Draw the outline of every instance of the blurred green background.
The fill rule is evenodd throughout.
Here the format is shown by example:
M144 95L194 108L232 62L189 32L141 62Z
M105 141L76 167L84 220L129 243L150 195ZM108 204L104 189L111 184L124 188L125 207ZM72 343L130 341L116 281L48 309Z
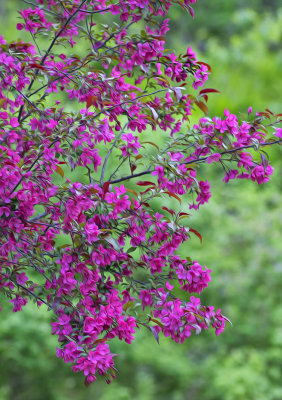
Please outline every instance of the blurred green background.
M148 331L137 332L135 343L131 345L115 342L111 351L122 355L115 360L119 371L116 381L108 386L102 379L88 388L84 388L82 375L73 375L69 367L55 356L56 338L51 336L51 314L42 309L38 311L33 305L29 305L20 313L11 313L12 306L5 299L1 299L2 306L0 334L0 400L86 400L90 399L113 400L282 400L282 215L281 211L282 197L282 153L279 147L270 151L272 163L275 169L273 179L263 187L250 182L238 182L222 183L223 172L219 169L211 168L202 171L202 175L210 180L213 196L210 202L194 214L189 224L202 233L203 241L201 246L196 237L180 249L181 254L196 259L213 270L213 280L202 296L202 302L222 308L223 313L232 320L233 326L228 326L219 338L208 332L192 337L183 345L177 345L162 336L159 345ZM254 111L261 111L267 107L275 113L282 113L282 51L281 47L282 31L282 6L279 0L227 0L199 0L195 7L196 17L194 21L179 8L174 6L171 13L172 29L169 38L169 46L183 52L189 44L198 52L199 58L212 66L213 73L206 87L217 88L222 93L211 95L209 103L210 115L222 115L226 106L233 112L246 113L247 108L252 105ZM17 9L26 7L21 0L0 0L1 33L9 40L17 39L20 33L14 29L17 22Z

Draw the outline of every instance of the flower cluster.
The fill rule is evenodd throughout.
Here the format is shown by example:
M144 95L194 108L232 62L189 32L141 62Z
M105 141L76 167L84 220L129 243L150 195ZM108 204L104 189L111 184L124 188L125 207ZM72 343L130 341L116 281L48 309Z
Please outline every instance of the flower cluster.
M264 118L272 119L271 126L281 121L269 111L258 114L244 122L226 109L223 117L210 118L206 116L192 127L189 118L196 106L206 114L208 95L216 90L202 87L210 75L210 66L199 61L190 46L184 55L177 55L165 48L165 35L169 29L168 11L175 1L123 0L116 4L106 0L61 2L57 0L37 0L37 7L20 11L22 22L16 26L31 33L35 44L19 42L8 43L0 36L0 218L0 289L10 300L14 312L20 311L30 300L53 311L52 333L58 337L57 356L71 364L74 371L84 373L87 385L103 374L108 382L115 377L114 356L109 347L114 337L131 344L137 327L147 326L157 339L160 332L181 343L193 333L199 334L203 329L213 328L217 335L223 331L227 318L212 306L202 306L199 296L187 298L187 294L199 294L209 285L212 271L187 257L184 261L176 253L181 244L191 239L191 233L201 237L195 229L184 224L189 215L186 210L195 209L208 202L211 195L209 182L200 176L200 164L219 163L226 172L224 180L249 179L262 185L274 171L261 149L281 141L281 129L277 128L272 136L262 124ZM169 198L180 203L187 194L184 212L160 205L157 210L155 199ZM89 45L80 59L72 49L81 42ZM156 130L162 133L167 144L160 150L154 136ZM47 34L50 41L40 53L37 38ZM193 15L192 6L197 0L186 0L180 4ZM111 27L107 25L108 13L115 16L116 21ZM174 282L184 293L185 302L174 288ZM98 12L100 24L92 23L92 16ZM76 106L70 111L66 104L75 102ZM140 32L140 19L146 28Z

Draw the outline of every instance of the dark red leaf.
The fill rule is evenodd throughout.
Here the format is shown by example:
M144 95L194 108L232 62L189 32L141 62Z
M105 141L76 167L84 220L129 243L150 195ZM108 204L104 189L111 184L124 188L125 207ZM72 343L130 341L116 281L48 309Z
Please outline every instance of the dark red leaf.
M171 215L175 215L175 212L173 210L169 209L166 207L162 207L162 209L168 211Z
M110 182L108 181L104 183L103 186L103 198L109 190L109 188Z
M144 191L140 192L141 196L142 195L152 190L154 188L152 187L149 188Z
M271 119L268 113L264 112L260 112L256 115L263 116L264 116L268 118L269 119Z
M55 172L56 171L63 179L64 175L64 172L62 168L57 165L56 168Z
M136 165L131 163L130 165L131 171L132 175L133 174L137 167Z
M203 101L196 101L195 103L207 116L208 112L208 108Z
M202 242L202 237L200 233L194 229L193 228L189 228L189 232L191 232L195 234L200 240L201 244Z
M89 96L87 99L86 103L86 107L88 108L92 105L94 105L94 107L97 103L96 104L97 98L97 96Z
M29 64L29 68L30 67L38 69L45 71L46 71L46 68L41 65L36 63L31 63L33 64Z
M208 69L209 72L213 71L212 70L210 65L204 62L200 61L198 61L198 64L203 65L205 65Z
M208 93L220 93L218 90L210 88L208 88L201 90L199 93L200 95Z
M173 197L178 200L181 205L181 201L180 197L173 193L169 191L165 191L164 193L170 195L168 196Z
M138 194L136 193L137 192L131 189L127 188L125 189L130 192L136 196L137 198L138 196Z
M141 144L150 144L155 147L159 150L159 148L155 143L148 141L143 141L145 142L141 142Z
M156 186L155 183L148 181L139 181L138 180L137 185L142 186L147 186L152 185L154 187Z

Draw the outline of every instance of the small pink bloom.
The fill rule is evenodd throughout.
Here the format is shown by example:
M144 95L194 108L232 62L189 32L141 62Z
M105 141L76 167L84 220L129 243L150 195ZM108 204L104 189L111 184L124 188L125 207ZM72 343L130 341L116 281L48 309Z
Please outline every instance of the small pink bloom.
M221 154L217 153L215 153L207 157L207 163L210 164L213 162L218 162L221 156Z
M276 132L275 130L274 135L278 137L278 138L282 138L282 128L276 128Z

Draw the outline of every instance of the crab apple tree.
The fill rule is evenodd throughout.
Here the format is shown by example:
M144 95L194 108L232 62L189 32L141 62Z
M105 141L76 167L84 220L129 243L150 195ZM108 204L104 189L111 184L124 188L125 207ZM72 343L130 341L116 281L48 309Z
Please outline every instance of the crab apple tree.
M158 342L160 334L181 343L191 336L212 328L217 336L222 332L228 319L212 306L202 304L199 295L211 281L211 270L189 257L182 259L177 253L178 247L194 235L202 238L196 227L183 225L192 208L196 210L211 197L209 181L197 177L202 164L222 165L225 183L232 179L247 179L261 184L268 181L272 172L265 149L282 141L282 130L279 125L281 115L274 115L270 110L254 113L249 109L244 120L225 109L222 117L208 117L207 97L218 91L206 85L212 68L199 60L190 46L184 54L177 54L166 48L166 35L169 30L168 14L171 7L179 6L194 16L193 6L196 0L63 0L33 0L27 9L19 10L18 32L30 35L30 43L21 40L8 42L0 35L0 218L0 290L8 297L14 312L21 311L29 300L53 312L52 333L58 337L57 356L71 364L74 372L83 372L87 386L102 374L108 383L115 376L114 357L109 345L114 337L131 344L137 328L148 328ZM162 205L167 197L182 204L176 210ZM195 124L191 124L191 116L199 108L204 116ZM162 139L162 148L155 141L160 135ZM160 206L156 212L155 199Z

